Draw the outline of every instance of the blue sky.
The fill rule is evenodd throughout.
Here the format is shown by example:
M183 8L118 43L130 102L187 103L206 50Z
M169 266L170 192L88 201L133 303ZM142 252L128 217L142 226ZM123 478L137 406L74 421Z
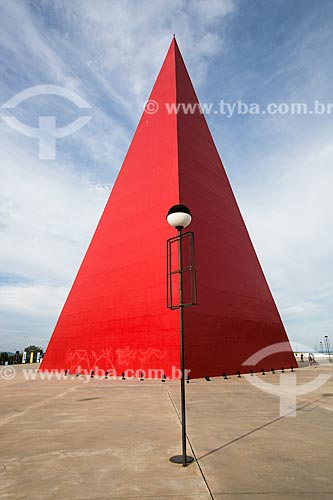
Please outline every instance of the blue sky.
M2 3L0 23L0 107L17 93L37 85L58 85L76 93L89 103L90 122L76 133L57 141L55 161L38 159L38 140L24 135L0 120L0 350L22 349L25 335L30 343L46 346L60 311L100 216L174 32L200 100L214 104L216 110L220 100L258 104L304 102L311 107L315 100L325 103L333 102L333 33L330 25L333 14L333 4L328 0L262 1L258 0L126 1L12 1ZM248 115L235 114L229 118L218 113L206 117L289 336L295 347L302 343L314 347L326 335L333 335L332 195L333 179L332 114L313 115ZM58 128L87 113L59 96L34 96L12 110L0 109L0 116L13 115L30 126L37 127L39 115L56 116Z

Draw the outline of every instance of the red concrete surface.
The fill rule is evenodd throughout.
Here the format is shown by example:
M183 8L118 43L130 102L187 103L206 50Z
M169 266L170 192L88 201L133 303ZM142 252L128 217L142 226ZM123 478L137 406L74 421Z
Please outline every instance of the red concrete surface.
M148 107L142 116L107 204L56 326L41 366L41 370L98 371L113 370L119 374L126 370L143 371L157 369L172 377L172 367L179 367L179 313L166 309L166 239L176 235L168 225L165 218L170 206L180 203L188 205L194 215L190 228L195 234L197 262L198 305L185 310L185 364L192 378L244 371L296 366L287 336L242 218L225 172L204 117L197 108L195 113L168 113L164 103L198 103L197 98L175 40L173 40L149 99L159 104L157 112L149 113L153 108ZM248 357L263 348L284 341L283 350L245 367L241 365Z

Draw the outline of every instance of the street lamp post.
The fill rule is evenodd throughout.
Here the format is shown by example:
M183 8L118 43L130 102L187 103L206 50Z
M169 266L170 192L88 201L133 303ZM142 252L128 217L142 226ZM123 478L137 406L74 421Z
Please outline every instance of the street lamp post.
M324 336L325 344L327 350L329 361L331 364L330 348L330 341L328 336L326 336L328 335Z
M184 333L183 310L185 306L183 296L183 273L185 269L183 267L182 242L182 230L191 223L192 217L190 210L185 205L175 205L169 209L167 216L167 222L178 231L178 237L168 240L168 245L176 241L178 242L178 268L177 272L179 276L179 301L177 306L172 306L172 296L171 299L171 306L167 305L172 309L179 308L180 318L180 358L181 380L181 413L182 435L182 455L177 455L170 458L170 461L174 463L181 464L185 467L190 463L194 461L194 457L186 455L186 414L185 391L185 377L184 354ZM195 273L195 269L191 264L187 269ZM169 265L169 257L171 261L171 248L170 251L170 256L167 257ZM190 233L192 237L191 241L193 246L193 233ZM192 305L196 302L192 302L185 305ZM172 273L170 268L170 278ZM169 245L168 247L168 254L169 252Z

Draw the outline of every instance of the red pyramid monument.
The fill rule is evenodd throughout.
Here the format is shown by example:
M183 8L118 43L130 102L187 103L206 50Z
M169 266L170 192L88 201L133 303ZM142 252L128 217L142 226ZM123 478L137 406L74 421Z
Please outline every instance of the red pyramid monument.
M180 203L189 206L194 217L190 228L195 234L197 273L198 305L184 310L185 352L185 365L192 377L211 376L244 371L296 366L287 336L247 231L224 169L204 117L175 39L173 39L111 194L58 321L41 365L41 371L67 370L71 373L92 371L134 374L143 371L148 376L174 376L173 367L179 368L179 314L166 308L166 239L176 235L166 221L166 213L172 205ZM195 112L170 112L170 105L196 104ZM259 354L244 365L249 357L264 348L265 359ZM281 342L282 348L271 347Z

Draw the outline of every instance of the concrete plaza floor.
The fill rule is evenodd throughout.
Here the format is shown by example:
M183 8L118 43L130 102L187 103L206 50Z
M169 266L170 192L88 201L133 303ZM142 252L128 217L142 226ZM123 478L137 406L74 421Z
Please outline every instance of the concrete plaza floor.
M297 398L296 416L280 416L279 398L252 385L249 378L234 376L228 379L194 380L186 384L189 451L197 460L187 468L170 463L168 457L181 452L181 429L179 419L179 382L90 379L69 376L60 380L42 380L39 376L34 380L25 380L23 372L30 367L16 366L16 376L10 379L10 371L2 371L0 379L0 499L24 499L95 500L99 499L240 500L333 500L333 451L332 446L333 378L322 380L316 389ZM315 368L302 368L291 374L267 374L261 379L277 386L283 376L296 377L297 384L314 383L316 376L331 376L331 365L322 365Z

